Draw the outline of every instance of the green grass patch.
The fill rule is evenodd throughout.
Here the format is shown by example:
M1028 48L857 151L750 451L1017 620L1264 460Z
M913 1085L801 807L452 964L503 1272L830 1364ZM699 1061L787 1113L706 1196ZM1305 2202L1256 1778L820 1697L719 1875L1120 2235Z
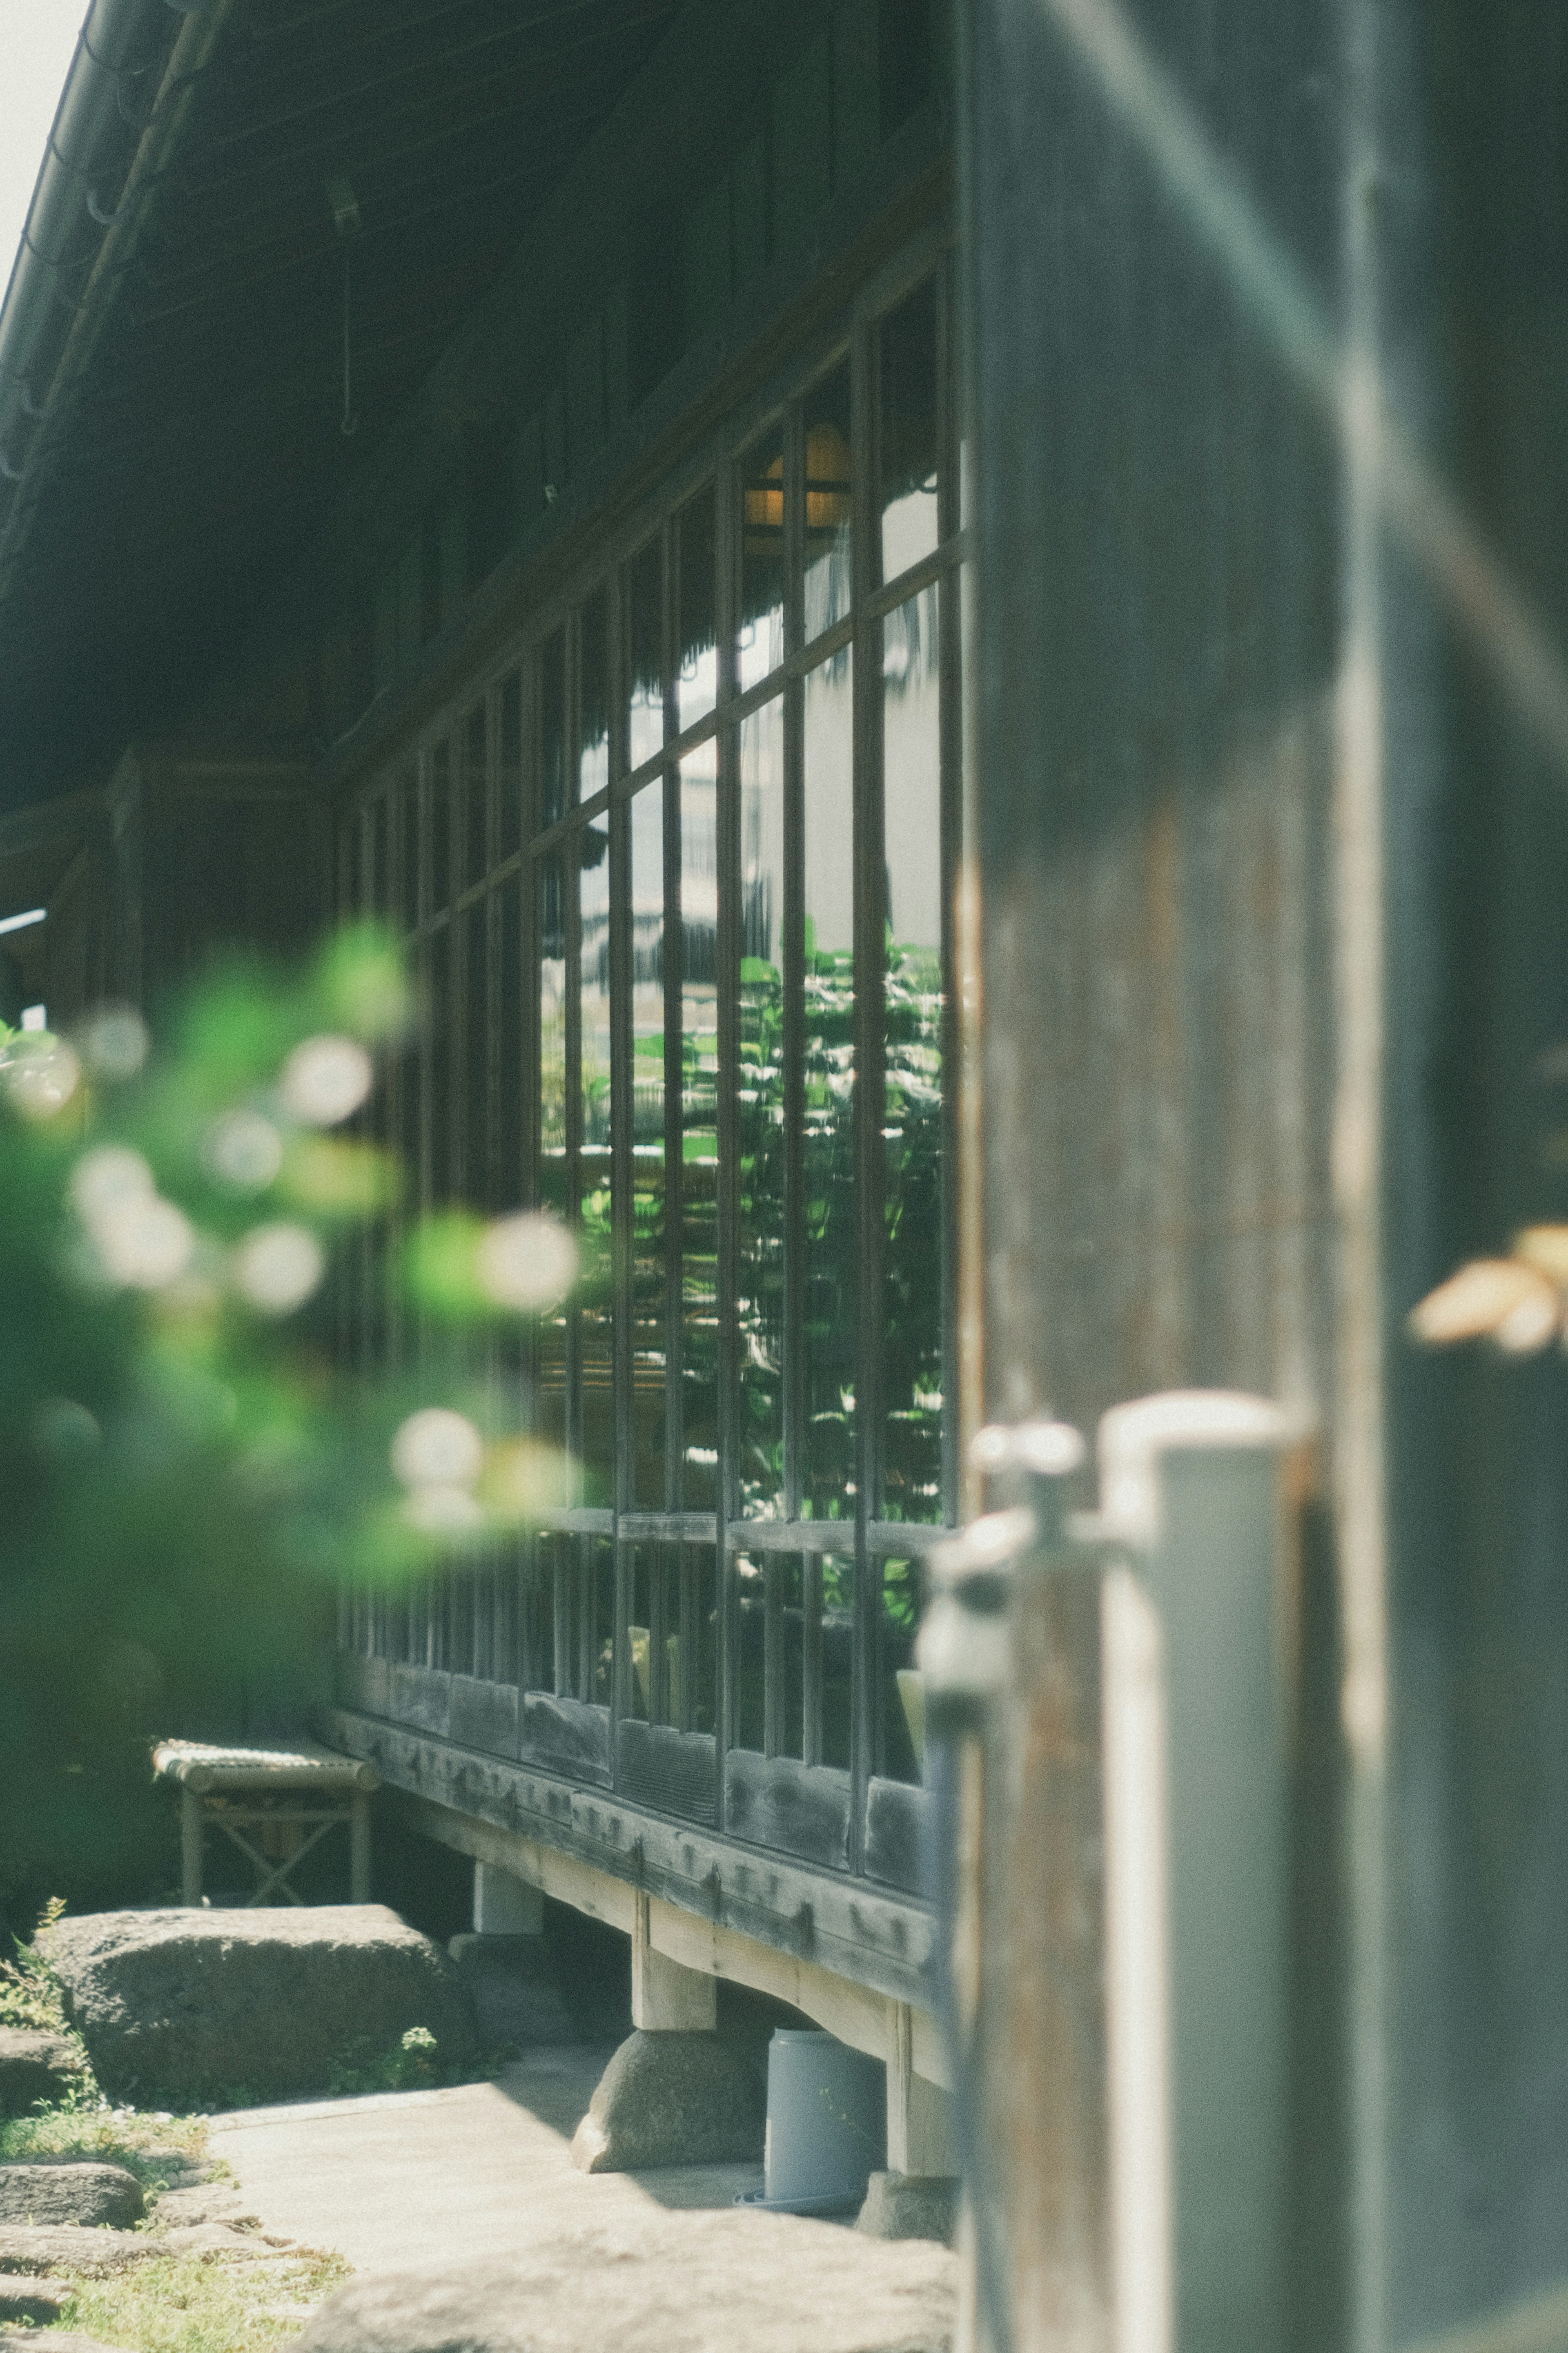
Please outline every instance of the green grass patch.
M153 2260L103 2280L80 2280L61 2316L61 2325L133 2353L262 2353L296 2337L310 2309L349 2276L351 2266L339 2255L302 2248L298 2253L250 2267L182 2256ZM47 2353L49 2338L40 2337L40 2353Z
M97 2096L38 2110L25 2118L0 2119L0 2161L87 2158L121 2164L134 2174L146 2190L163 2188L187 2178L192 2164L205 2164L206 2120L203 2116L183 2116L114 2109ZM227 2178L229 2168L222 2165L206 2168L209 2178Z

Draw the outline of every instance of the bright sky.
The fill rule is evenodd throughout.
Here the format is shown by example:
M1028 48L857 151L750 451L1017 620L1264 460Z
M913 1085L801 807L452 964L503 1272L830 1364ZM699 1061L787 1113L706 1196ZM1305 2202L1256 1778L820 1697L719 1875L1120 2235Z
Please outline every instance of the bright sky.
M44 153L88 0L0 0L0 296L9 278Z

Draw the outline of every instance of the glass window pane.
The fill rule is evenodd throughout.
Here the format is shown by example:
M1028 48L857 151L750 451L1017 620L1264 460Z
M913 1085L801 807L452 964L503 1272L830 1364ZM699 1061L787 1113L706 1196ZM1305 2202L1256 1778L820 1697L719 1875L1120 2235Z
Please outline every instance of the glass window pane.
M627 1641L629 1653L627 1683L621 1700L625 1715L643 1722L656 1720L652 1686L658 1630L654 1626L658 1575L658 1546L640 1545L630 1547Z
M855 1565L851 1556L837 1555L824 1556L821 1563L821 1763L847 1770L852 1762Z
M450 894L451 772L451 746L445 739L434 747L429 761L427 830L429 866L429 890L426 903L426 914L447 907Z
M384 794L377 796L370 809L367 885L366 900L369 909L380 917L390 913L388 873L389 860L389 820L387 797Z
M933 551L938 543L937 321L934 280L929 280L882 322L880 337L880 462L881 565L883 579L889 580Z
M522 1198L522 1053L523 978L521 965L521 908L519 881L515 874L498 892L500 928L498 975L499 999L495 1018L497 1060L495 1102L496 1204L504 1210L516 1206Z
M736 1746L761 1754L765 1748L766 1635L766 1555L737 1554L734 1557L735 1592L735 1683L734 1703Z
M615 1621L615 1546L606 1537L583 1540L584 1566L584 1651L589 1676L581 1694L584 1699L606 1707L612 1704Z
M572 1688L570 1651L570 1609L563 1605L571 1588L571 1538L554 1534L542 1535L535 1541L531 1577L533 1649L531 1663L534 1687L565 1696Z
M518 851L522 837L521 686L521 674L514 670L502 683L500 699L500 738L497 787L497 858L501 860Z
M678 628L678 725L683 733L713 710L717 695L715 571L715 492L711 483L689 502L679 519L679 607Z
M581 613L581 693L578 775L580 801L587 801L608 783L609 769L608 645L605 593L601 589L585 603Z
M805 635L806 643L848 614L851 597L852 503L849 371L847 363L813 390L805 403Z
M938 593L934 585L888 616L883 626L886 912L884 1153L885 1156L884 1393L886 1403L882 1516L927 1522L942 1520L943 1185L942 1155L942 809L939 717Z
M452 1041L451 933L445 926L430 939L427 955L428 1060L428 1199L431 1206L439 1208L450 1198L452 1187Z
M738 641L739 686L742 692L769 674L783 660L785 565L784 467L783 430L761 443L743 463L742 490L742 591Z
M412 931L418 922L420 899L420 843L418 781L416 772L412 768L405 771L396 789L401 810L401 902L405 926Z
M681 1035L680 1176L681 1215L681 1507L697 1511L718 1508L718 1041L717 934L718 901L716 743L709 742L682 765L680 782Z
M465 860L462 881L465 888L481 881L489 868L488 713L482 703L468 714L463 735L463 784Z
M857 1254L855 1235L854 1059L855 1003L852 790L851 656L847 648L806 676L804 714L803 1273L804 1414L803 1509L815 1517L853 1516L855 1468Z
M566 804L566 721L564 631L559 628L545 643L541 652L541 825L547 829L563 816Z
M878 1630L878 1719L875 1730L874 1770L885 1778L917 1784L922 1777L916 1744L917 1733L923 1742L923 1720L913 1652L921 1607L920 1562L913 1560L888 1559L872 1565L879 1576L882 1604Z
M464 1027L465 1051L464 1197L472 1206L490 1207L489 1052L490 1040L489 990L488 905L482 897L462 917L466 947Z
M591 1502L608 1501L614 1467L612 1147L609 822L606 816L582 828L579 837L579 960L581 1135L578 1185L583 1270L579 1288L582 1452Z
M679 1665L679 1689L671 1680L671 1720L685 1729L710 1735L715 1731L717 1694L718 1555L714 1546L687 1546L681 1551L678 1656L672 1657L672 1679Z
M627 566L626 589L627 641L628 760L634 769L658 754L663 744L664 715L662 607L662 544L657 537Z
M741 957L738 1001L738 1202L737 1307L740 1352L740 1482L742 1511L750 1516L785 1516L784 1407L786 1093L784 1062L784 722L782 698L765 705L742 723L739 744L741 849Z
M764 1556L765 1608L768 1668L765 1750L769 1756L800 1758L803 1754L805 1630L805 1581L800 1556L771 1553Z
M540 937L538 1110L540 1205L563 1219L569 1215L567 1141L566 871L563 852L555 851L541 862L538 878ZM563 1303L541 1318L538 1346L537 1420L542 1433L564 1445L567 1437L566 1388L568 1309Z
M666 1451L666 1400L668 1273L667 1189L665 1160L666 1069L663 783L658 778L634 796L630 807L631 1009L633 1127L632 1277L633 1493L638 1506L654 1510L667 1507Z

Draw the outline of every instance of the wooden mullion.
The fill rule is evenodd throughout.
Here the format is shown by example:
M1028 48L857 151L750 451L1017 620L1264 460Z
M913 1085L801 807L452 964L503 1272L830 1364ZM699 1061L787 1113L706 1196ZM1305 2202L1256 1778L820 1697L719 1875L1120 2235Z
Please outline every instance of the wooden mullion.
M738 1123L737 1101L740 840L736 747L732 729L721 724L718 739L717 834L718 911L716 957L719 1079L717 1093L718 1172L719 1440L718 1696L715 1723L716 1820L721 1830L727 1821L726 1757L733 1737L737 1684L735 1650L738 1628L733 1554L727 1528L737 1509L739 1477L737 1314ZM717 492L719 703L723 719L734 688L734 576L739 538L734 527L731 469L721 470Z
M939 706L942 852L942 976L941 1151L942 1156L942 1517L952 1525L962 1514L960 1410L960 1100L966 1080L963 1069L956 924L963 852L962 574L950 565L937 582L939 643ZM959 442L956 395L955 264L946 256L938 272L939 533L944 543L957 529L960 511Z
M624 796L613 796L607 812L610 973L612 1313L612 1509L618 1514L635 1503L631 1306L633 1255L633 1046L630 994L630 805ZM616 1530L614 1556L614 1609L610 1749L612 1785L617 1784L619 1720L631 1710L633 1669L628 1631L633 1568L632 1549ZM625 766L625 671L619 572L612 569L604 589L609 775L616 779Z
M854 1644L849 1861L853 1872L864 1867L866 1791L874 1763L875 1682L879 1599L870 1569L867 1535L879 1502L881 1321L882 1190L881 1115L883 901L880 749L881 664L874 659L881 628L865 617L874 582L879 522L872 489L876 477L876 335L864 320L858 326L851 344L852 607L856 617L852 681L854 937L855 944L855 1195L858 1250L856 1381L855 1641Z
M805 1025L804 995L805 841L804 678L791 675L784 688L784 895L780 948L784 1005L783 1040L784 1102L784 1261L783 1418L785 1516L798 1518L805 1484L806 1383L805 1341ZM804 636L804 577L805 523L804 413L798 403L786 415L784 454L785 651L796 651Z

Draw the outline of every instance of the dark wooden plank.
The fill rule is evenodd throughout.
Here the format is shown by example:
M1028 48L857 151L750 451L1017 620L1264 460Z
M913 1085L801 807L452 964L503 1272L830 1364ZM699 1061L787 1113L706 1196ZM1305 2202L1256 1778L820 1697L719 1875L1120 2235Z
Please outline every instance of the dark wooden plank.
M532 1692L524 1694L517 1751L523 1761L533 1761L573 1778L608 1782L610 1776L609 1717L606 1709L567 1697Z
M808 1861L824 1869L847 1869L849 1856L851 1793L850 1776L834 1768L805 1766L791 1758L766 1758L744 1750L732 1750L726 1758L726 1825L733 1835L751 1844Z
M716 1745L711 1736L680 1731L628 1718L619 1724L617 1737L617 1785L619 1792L635 1803L710 1826L717 1820Z
M521 1764L480 1757L405 1728L340 1709L321 1710L316 1729L332 1746L372 1762L385 1784L473 1819L540 1841L693 1913L778 1949L803 1956L891 1998L931 2006L933 1927L923 1903L664 1819L605 1791L571 1785Z
M452 1740L488 1753L514 1758L519 1752L519 1695L515 1685L504 1684L457 1673L450 1678L449 1732Z
M386 1713L396 1721L445 1736L449 1725L450 1676L444 1672L421 1665L389 1662L389 1688Z
M872 1777L868 1785L865 1829L865 1869L869 1877L918 1894L925 1891L927 1842L931 1804L926 1790L918 1786Z
M344 1651L337 1652L334 1663L335 1692L340 1704L357 1708L369 1715L385 1715L390 1710L390 1668L387 1660Z

